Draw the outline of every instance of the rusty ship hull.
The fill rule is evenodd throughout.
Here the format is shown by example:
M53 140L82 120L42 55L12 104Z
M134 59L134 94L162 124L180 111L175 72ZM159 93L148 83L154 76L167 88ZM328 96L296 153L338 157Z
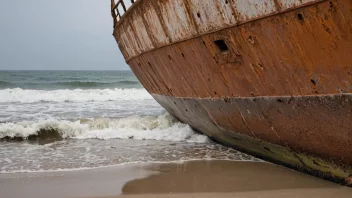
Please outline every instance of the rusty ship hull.
M114 19L114 36L123 55L134 73L147 90L167 111L181 121L188 124L194 129L221 143L270 161L346 185L352 185L352 18L352 0L164 0L137 0L128 10L122 1L112 1L112 15Z

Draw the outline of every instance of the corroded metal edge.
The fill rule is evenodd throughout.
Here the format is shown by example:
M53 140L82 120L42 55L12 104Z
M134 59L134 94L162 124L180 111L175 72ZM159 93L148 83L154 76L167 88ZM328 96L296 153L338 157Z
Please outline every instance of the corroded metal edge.
M258 138L252 135L244 133L223 123L219 123L219 120L226 119L226 117L221 117L215 112L220 105L227 109L227 115L232 114L233 117L237 114L242 114L238 110L238 104L249 102L264 106L270 106L274 104L280 105L284 104L290 106L302 102L308 105L312 103L319 103L319 101L330 101L340 103L341 99L344 100L348 98L352 101L352 94L344 94L332 96L312 96L293 97L289 96L285 97L265 97L243 98L210 99L194 98L181 98L152 94L155 99L171 114L181 121L188 124L196 131L206 134L212 139L218 142L235 148L246 153L248 153L262 159L270 161L300 171L345 185L351 185L352 168L352 164L344 163L337 159L333 159L301 148L290 148L286 143L278 141L273 141L262 137ZM242 121L247 122L256 121L260 126L263 124L258 121L256 112L252 112L252 114L242 115L243 120L232 120L234 125L243 126ZM289 117L296 124L300 117ZM350 103L340 108L352 108L352 103ZM256 134L261 133L252 127L252 132ZM347 115L343 114L339 118L343 119ZM316 109L312 109L318 116L319 114ZM291 112L280 112L284 114L291 114ZM305 117L307 120L312 118ZM285 103L291 100L291 103ZM306 131L300 131L304 134ZM336 133L336 130L331 133ZM292 139L293 143L296 140ZM312 114L306 114L305 116Z

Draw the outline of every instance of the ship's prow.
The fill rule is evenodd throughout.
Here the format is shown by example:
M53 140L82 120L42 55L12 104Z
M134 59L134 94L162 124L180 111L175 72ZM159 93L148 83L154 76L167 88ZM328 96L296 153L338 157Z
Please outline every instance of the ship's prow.
M264 159L346 185L352 185L352 0L230 0L137 0L128 11L122 0L116 2L112 1L112 13L114 20L114 36L127 62L141 83L168 112L193 128L219 142Z

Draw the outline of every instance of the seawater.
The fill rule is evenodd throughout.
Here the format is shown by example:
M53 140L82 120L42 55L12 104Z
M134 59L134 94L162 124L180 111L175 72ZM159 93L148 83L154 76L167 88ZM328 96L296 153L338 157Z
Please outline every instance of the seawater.
M221 146L209 140L206 136L194 132L189 125L180 123L163 109L143 87L131 71L0 71L0 173L48 171L101 167L128 163L151 162L164 162L205 159L250 160L256 161L257 159L232 149Z

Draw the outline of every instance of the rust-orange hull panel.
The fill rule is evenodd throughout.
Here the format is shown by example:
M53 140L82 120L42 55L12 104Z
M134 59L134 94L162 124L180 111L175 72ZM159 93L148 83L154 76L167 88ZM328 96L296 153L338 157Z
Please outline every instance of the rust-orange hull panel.
M135 54L125 47L124 34L117 29L114 34L127 61L133 71L144 86L165 109L180 120L190 125L195 129L222 143L232 146L260 157L348 185L352 183L352 32L352 0L334 0L332 1L317 1L302 7L281 12L282 6L278 7L276 13L243 23L176 41L170 40L161 45L152 39L153 49L146 48ZM157 7L157 0L141 1L133 9L140 9L149 3ZM214 41L222 40L226 45L225 49L220 49ZM126 20L132 21L133 14L127 13ZM121 23L117 28L126 28L125 24ZM147 27L147 34L152 34ZM131 32L139 30L131 28Z

